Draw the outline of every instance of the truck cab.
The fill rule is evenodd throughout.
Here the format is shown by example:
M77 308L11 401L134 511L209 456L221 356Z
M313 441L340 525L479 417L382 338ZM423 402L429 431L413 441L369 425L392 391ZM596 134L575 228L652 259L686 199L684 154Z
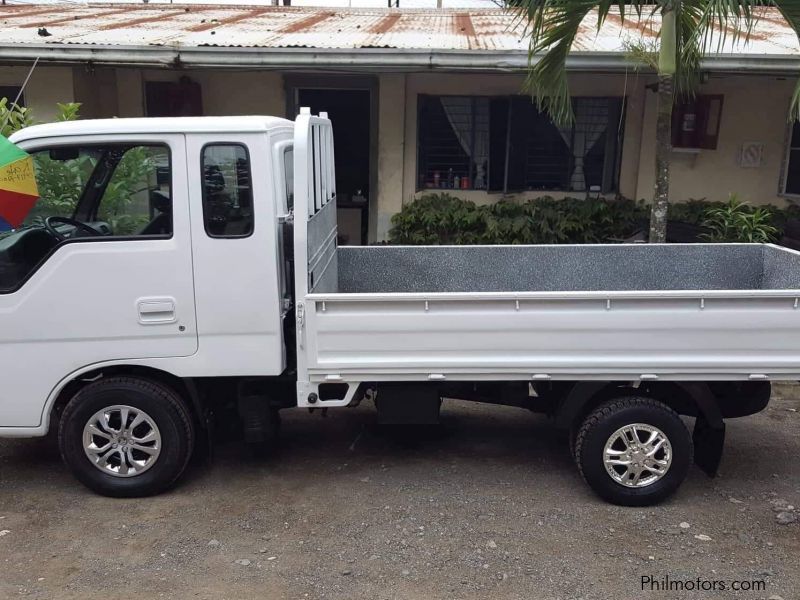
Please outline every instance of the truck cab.
M12 140L32 156L40 197L20 228L0 234L0 356L4 383L0 392L0 436L40 435L48 430L52 409L67 385L121 365L168 374L184 380L213 373L217 377L278 376L287 369L283 322L291 308L281 224L291 214L293 122L269 117L233 117L229 118L147 119L82 121L34 126L17 133Z

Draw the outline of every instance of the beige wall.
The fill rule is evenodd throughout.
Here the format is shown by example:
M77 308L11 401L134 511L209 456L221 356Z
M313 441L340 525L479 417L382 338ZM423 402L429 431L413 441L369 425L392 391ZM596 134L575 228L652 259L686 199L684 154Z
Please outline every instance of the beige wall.
M255 114L283 116L285 112L285 99L282 74L269 71L188 71L97 68L90 71L82 67L40 67L35 70L25 92L26 101L40 121L51 120L56 114L56 102L78 101L83 104L81 113L86 118L145 116L144 95L144 83L148 81L176 81L184 74L201 84L204 113L210 115L234 115ZM0 67L0 85L21 85L29 71L27 67L5 67Z
M205 115L246 115L250 114L283 116L285 112L285 100L282 75L276 72L266 71L220 71L216 70L192 71L119 69L117 73L117 90L120 116L145 116L144 86L147 81L177 81L184 75L201 84L203 110Z
M782 205L785 200L779 193L786 143L788 109L795 82L764 76L714 76L700 88L699 93L724 94L717 150L704 150L691 154L673 151L671 163L670 196L673 202L691 199L725 200L730 193L737 193L742 200L755 204L772 203ZM652 197L654 181L655 93L647 92L640 157L641 166L635 196L647 199ZM764 150L761 167L753 168L739 167L739 155L742 144L751 142L764 143Z
M73 79L73 69L68 67L53 67L37 66L28 83L24 93L27 106L31 109L35 120L44 122L52 120L57 114L57 103L71 102L74 98ZM13 67L0 67L0 85L8 85L21 86L29 72L30 66L15 66Z
M724 94L718 149L691 154L673 152L671 196L674 202L691 198L724 199L732 191L751 203L784 203L779 191L785 153L788 106L795 83L769 76L713 76L699 92ZM284 116L286 104L282 73L267 71L181 71L103 68L89 71L81 67L37 67L26 91L26 99L41 122L54 117L56 102L82 101L84 117L144 116L144 81L176 81L184 74L201 84L205 115L239 114L270 114ZM419 94L506 95L520 93L524 77L510 74L464 74L420 73L379 75L378 92L378 192L370 220L370 240L386 240L392 216L417 195L417 98ZM632 73L627 76L618 74L575 74L570 81L573 94L619 96L627 97L619 191L628 197L649 199L652 195L655 123L655 95L645 87L653 78ZM760 142L766 146L761 167L741 168L737 158L744 142ZM0 67L0 85L20 85L28 72L26 67ZM458 196L482 203L498 201L503 194L461 190ZM530 192L510 196L520 198L540 196L544 192Z
M119 116L119 104L117 78L117 70L111 68L89 69L76 66L73 70L73 80L74 96L81 104L80 115L84 118L99 118L115 116Z

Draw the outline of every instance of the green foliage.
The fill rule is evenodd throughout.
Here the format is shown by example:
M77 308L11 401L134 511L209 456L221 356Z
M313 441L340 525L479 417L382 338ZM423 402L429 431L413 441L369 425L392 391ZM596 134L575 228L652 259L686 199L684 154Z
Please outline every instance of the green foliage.
M723 206L710 208L706 211L702 224L707 231L702 237L708 241L717 242L735 242L766 243L774 241L778 237L779 230L772 224L773 216L769 209L761 207L753 208L738 199L733 193Z
M0 102L0 132L3 136L8 137L17 131L36 123L32 110L29 108L20 106L16 104L9 98L1 97ZM81 103L70 102L68 103L56 103L57 110L55 121L70 121L78 119Z
M68 103L57 103L58 113L55 120L59 122L77 120L79 117L79 111L82 103L72 102Z
M150 221L146 203L148 198L142 196L150 187L150 177L155 171L155 154L165 152L160 148L144 146L136 146L127 150L119 162L105 190L100 204L99 219L108 223L115 235L131 235L139 230Z
M17 105L7 98L3 97L0 100L0 132L4 137L8 137L13 133L27 126L33 124L33 118L30 109Z
M724 202L710 202L703 199L690 199L690 200L678 203L671 203L669 206L668 218L672 221L678 221L695 225L701 225L706 216L706 212L711 208L718 208L724 206Z
M560 201L547 196L523 202L505 200L482 206L443 194L427 194L405 206L401 212L393 216L389 239L396 244L519 244L590 243L621 240L636 231L646 217L648 210L644 203L623 199L588 199L568 198Z
M522 202L506 200L482 206L443 193L426 195L404 206L403 210L392 217L393 226L389 233L391 243L412 245L433 244L532 244L620 242L642 228L646 222L649 208L643 201L636 202L628 199L592 199L570 198L559 200L546 196ZM670 205L669 219L703 227L703 240L718 242L771 242L779 239L788 219L800 219L800 206L792 204L784 208L768 205L755 207L740 201L733 194L727 202L694 199Z
M472 202L462 200L445 193L441 194L428 194L406 205L401 212L392 217L393 227L389 235L394 243L416 245L439 244L480 244L486 226L481 221L476 205Z
M37 223L50 216L72 217L81 194L96 164L97 158L96 154L81 153L77 158L70 160L53 160L47 151L33 154L37 185L40 197L26 219L26 224Z
M126 150L119 160L100 203L98 218L109 223L115 235L130 235L141 229L150 219L147 192L150 186L150 178L155 171L158 154L165 151L156 147L138 146ZM46 152L38 152L33 155L38 189L40 198L26 219L26 224L40 223L45 218L51 216L72 217L81 195L101 156L101 152L84 148L77 157L59 161ZM4 123L8 114L8 125L3 130L4 136L35 123L30 110L15 105L7 108L9 102L4 97L0 102L0 123ZM79 118L80 102L57 103L56 122L72 121Z
M40 153L35 156L36 179L40 198L26 219L26 223L38 222L49 216L58 216L71 217L78 201L78 197L95 165L95 158L89 155L81 155L78 159L67 161L54 160L44 153ZM79 116L80 103L57 103L58 111L55 121L67 121L76 120ZM15 123L9 134L35 123L31 111L27 109L19 109L23 118L9 121ZM0 99L1 107L5 99Z
M655 13L661 13L660 29L655 32L656 41L639 44L635 37L627 42L636 49L631 56L635 61L654 68L659 75L673 76L677 92L691 94L698 81L701 58L705 55L722 52L727 43L734 43L747 39L759 17L756 8L769 3L779 11L795 32L800 32L800 12L795 1L777 0L767 3L760 0L683 0L679 2L668 0L645 1L640 0L505 0L506 7L517 14L524 26L529 46L529 63L526 87L539 107L547 111L556 123L570 123L574 118L566 66L567 57L577 37L586 34L584 20L587 15L595 13L594 25L599 33L610 22L616 26L618 21L633 20L632 30L637 28L637 22L654 23L648 18ZM800 84L792 103L793 115L799 114ZM642 40L650 38L654 32L642 26Z

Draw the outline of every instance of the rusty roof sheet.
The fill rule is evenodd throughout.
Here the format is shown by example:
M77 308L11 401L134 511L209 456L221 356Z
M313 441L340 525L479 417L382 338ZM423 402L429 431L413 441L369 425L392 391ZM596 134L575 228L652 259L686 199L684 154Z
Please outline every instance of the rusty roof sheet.
M500 51L527 51L524 29L514 14L500 9L351 9L316 7L280 7L179 4L98 4L84 5L14 5L0 7L0 42L4 45L51 44L74 44L78 45L199 47L356 49L365 48L411 49L436 51L459 50ZM658 15L621 18L612 13L598 33L596 12L585 18L573 47L573 52L622 53L628 40L653 39L660 26ZM800 43L775 8L764 8L749 41L736 43L730 35L721 41L721 52L739 55L800 55Z

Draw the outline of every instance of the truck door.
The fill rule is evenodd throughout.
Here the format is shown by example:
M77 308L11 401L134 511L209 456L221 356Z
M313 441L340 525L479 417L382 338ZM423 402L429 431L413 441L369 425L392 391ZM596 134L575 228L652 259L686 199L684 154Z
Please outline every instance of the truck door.
M46 399L62 380L91 365L136 359L190 356L197 350L188 196L186 186L186 148L183 134L139 136L80 136L29 141L24 148L32 155L40 197L21 227L0 235L0 428L40 426Z
M212 366L215 374L221 376L257 376L278 375L285 369L286 361L282 327L282 308L276 211L270 141L266 132L241 133L194 133L187 136L188 169L191 194L195 285L199 340L199 354L195 363L201 370Z

